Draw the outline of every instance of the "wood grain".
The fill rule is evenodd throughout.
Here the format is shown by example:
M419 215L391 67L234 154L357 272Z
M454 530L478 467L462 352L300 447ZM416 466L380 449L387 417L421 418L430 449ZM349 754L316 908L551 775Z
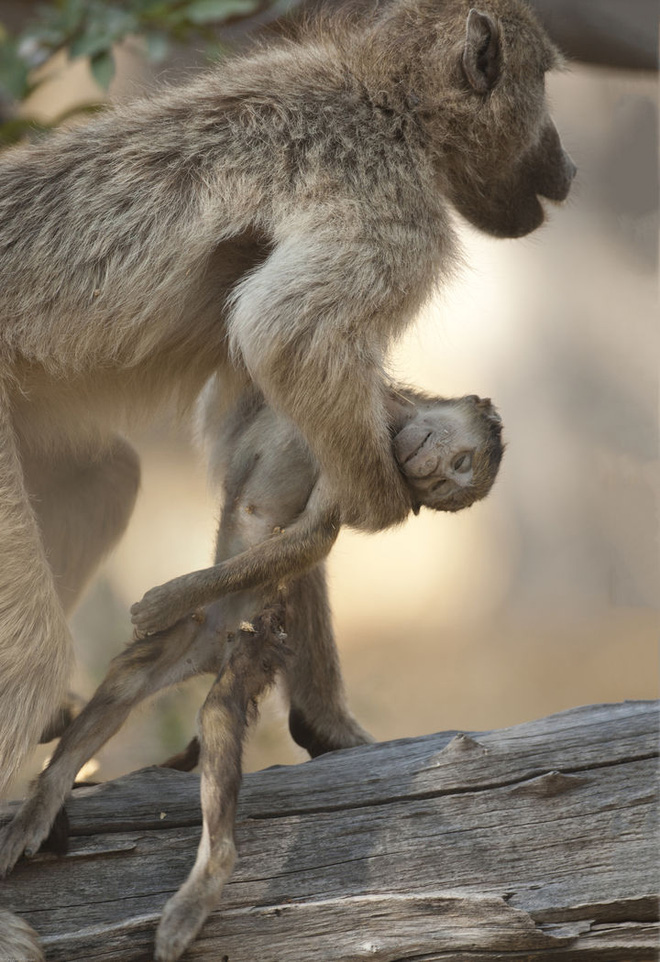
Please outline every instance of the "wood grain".
M580 708L500 731L470 734L451 732L337 752L300 765L275 768L245 776L237 822L238 865L221 903L184 959L220 962L397 962L518 958L631 962L657 959L658 935L657 760L658 703L638 702ZM26 918L42 937L48 960L55 962L144 962L149 959L159 911L190 869L201 830L197 775L150 768L97 787L77 790L68 805L72 835L70 853L62 859L44 853L19 865L2 886L1 903Z

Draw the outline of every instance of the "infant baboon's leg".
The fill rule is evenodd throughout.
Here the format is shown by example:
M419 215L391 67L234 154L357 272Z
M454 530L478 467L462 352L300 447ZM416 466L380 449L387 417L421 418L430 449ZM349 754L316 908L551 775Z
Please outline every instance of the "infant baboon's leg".
M229 640L226 661L200 712L200 731L202 766L201 787L203 830L195 864L188 878L175 895L167 902L157 931L155 957L158 962L175 962L195 936L216 904L235 863L234 822L241 777L242 744L248 723L256 713L256 700L274 680L276 672L284 668L288 651L282 631L282 605L264 611L253 623L250 629L242 628Z
M137 455L126 441L117 436L95 457L52 457L47 460L25 457L24 469L26 485L33 505L47 558L53 572L55 587L65 612L69 612L77 601L87 581L104 555L110 550L123 534L132 513L140 483L140 467ZM65 702L61 704L42 733L40 740L46 742L60 736L82 708L82 701L70 693Z
M334 637L328 600L324 565L320 565L290 584L287 593L287 639L292 652L285 677L290 699L289 729L294 740L314 757L326 752L373 742L373 738L357 722L347 707L337 650Z
M69 692L51 718L48 724L42 732L39 741L41 745L49 742L54 739L61 737L64 732L83 709L85 705L85 700L73 692Z
M0 875L7 873L23 853L33 855L46 838L80 768L121 726L130 712L139 702L163 688L180 682L198 673L219 670L224 645L216 626L207 631L207 625L189 619L160 635L136 641L112 661L107 675L88 704L65 731L48 766L41 774L11 822L0 830Z

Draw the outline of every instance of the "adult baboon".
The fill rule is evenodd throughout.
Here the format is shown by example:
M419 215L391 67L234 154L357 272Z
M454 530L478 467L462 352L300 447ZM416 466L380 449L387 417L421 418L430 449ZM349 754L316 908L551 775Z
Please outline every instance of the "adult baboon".
M134 619L144 628L168 629L177 618L201 604L210 606L170 630L139 639L112 662L108 675L91 701L64 733L51 761L11 823L0 831L0 875L9 870L22 853L33 854L44 841L80 767L119 728L134 705L155 692L204 671L218 674L200 714L202 781L203 836L194 868L185 884L166 905L156 938L156 958L161 962L177 959L215 905L236 860L233 826L241 774L241 749L248 718L256 709L256 699L282 668L290 699L290 729L294 739L313 755L372 740L347 709L329 613L322 562L337 537L341 520L338 506L325 503L318 490L319 466L295 426L264 403L263 395L251 388L218 425L218 383L208 391L205 433L212 445L211 460L216 478L223 482L223 510L218 533L215 567L176 579L147 595L147 601L135 607ZM445 401L401 387L388 393L387 402L395 456L411 494L412 511L424 506L455 512L486 496L494 481L502 457L501 422L490 401L473 396Z
M547 112L543 74L557 62L557 53L522 0L487 0L479 12L462 0L399 0L369 14L311 28L293 41L283 40L227 63L191 84L108 112L86 125L3 154L0 166L0 781L4 784L48 723L67 685L71 647L65 615L99 558L121 535L131 511L138 482L138 460L114 428L176 395L185 408L213 372L220 372L228 404L251 382L301 430L321 467L321 482L339 506L342 522L369 531L401 521L410 509L410 493L392 455L383 368L392 338L401 333L455 262L456 244L448 210L452 206L479 228L497 236L520 237L543 223L541 197L564 200L575 172Z

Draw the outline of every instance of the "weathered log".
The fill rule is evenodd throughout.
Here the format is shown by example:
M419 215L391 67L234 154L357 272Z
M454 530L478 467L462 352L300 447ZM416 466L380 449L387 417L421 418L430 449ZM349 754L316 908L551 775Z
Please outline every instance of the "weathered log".
M580 708L500 731L468 735L450 732L334 753L297 766L277 767L245 777L237 821L239 862L221 903L184 959L224 962L326 962L505 959L600 960L655 960L658 943L658 856L655 831L658 703L636 702ZM139 962L149 960L159 911L191 868L201 829L197 775L150 768L96 787L77 790L68 805L72 836L69 855L61 858L45 853L19 864L2 886L1 904L20 914L39 932L51 962Z

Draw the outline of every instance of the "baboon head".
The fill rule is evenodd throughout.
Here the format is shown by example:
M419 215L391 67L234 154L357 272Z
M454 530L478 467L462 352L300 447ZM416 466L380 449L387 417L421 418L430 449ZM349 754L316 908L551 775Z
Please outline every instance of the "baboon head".
M499 237L520 237L539 227L545 219L543 200L562 201L567 197L576 168L563 146L548 112L545 90L545 73L562 62L560 56L526 5L519 0L487 0L477 9L460 0L449 0L440 6L441 14L432 69L438 72L428 86L437 100L435 104L426 99L423 108L435 149L440 185L458 212L479 229Z
M393 438L393 448L398 464L408 483L413 497L413 509L417 514L421 505L442 511L458 511L485 497L490 490L497 475L504 448L502 440L502 421L490 399L482 399L475 395L455 399L437 400L420 406L408 422Z

